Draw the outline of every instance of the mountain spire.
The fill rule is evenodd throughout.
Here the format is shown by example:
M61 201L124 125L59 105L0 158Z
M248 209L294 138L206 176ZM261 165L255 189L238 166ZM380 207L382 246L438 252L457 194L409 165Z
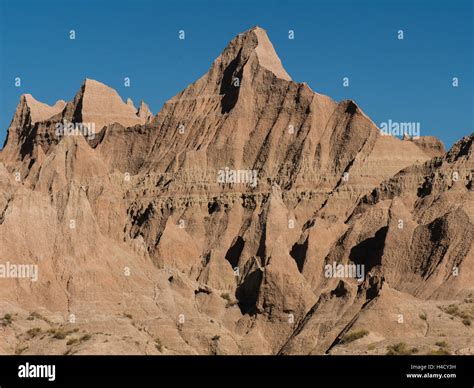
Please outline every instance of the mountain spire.
M281 61L276 52L265 30L257 26L255 26L250 30L246 33L252 33L256 35L257 41L257 45L255 49L260 65L272 72L279 78L281 78L290 81L291 78L283 67Z

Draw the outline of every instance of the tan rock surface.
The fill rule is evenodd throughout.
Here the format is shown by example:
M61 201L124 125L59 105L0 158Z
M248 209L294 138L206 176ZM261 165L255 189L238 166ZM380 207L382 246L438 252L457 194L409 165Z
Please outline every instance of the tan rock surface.
M97 81L86 80L72 102L49 107L22 96L9 129L6 145L0 153L0 263L37 264L38 282L22 279L0 279L0 318L9 313L13 319L0 326L0 352L6 354L307 354L366 353L385 354L392 342L389 332L397 327L397 339L412 344L422 341L419 352L430 352L433 340L444 334L453 353L472 353L472 330L473 266L472 135L461 140L447 153L435 138L403 140L381 135L377 127L352 100L338 102L290 79L264 30L256 27L235 37L202 77L167 102L155 117L143 101L137 111L130 100L126 104L116 91ZM364 280L325 277L325 265L333 263L365 265ZM75 123L94 122L97 130L96 136L56 136L56 124L65 120ZM219 173L239 170L243 182L219 181ZM370 331L352 343L342 339L353 330ZM408 317L402 331L393 321L397 311ZM428 313L428 321L415 316ZM427 334L426 322L434 329ZM452 276L453 266L460 272Z

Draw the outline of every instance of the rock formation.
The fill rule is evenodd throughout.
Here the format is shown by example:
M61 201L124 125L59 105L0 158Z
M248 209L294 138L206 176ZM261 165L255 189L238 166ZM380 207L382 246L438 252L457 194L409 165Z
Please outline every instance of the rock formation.
M384 135L352 100L338 102L290 79L263 28L255 27L235 37L202 77L167 102L155 117L143 101L137 109L106 85L87 78L72 101L49 107L23 95L8 130L8 138L0 156L0 263L37 265L39 280L0 278L0 316L10 316L1 327L0 354L263 354L386 353L390 346L403 341L424 354L436 350L435 341L442 336L449 344L449 352L474 354L471 320L474 316L472 170L472 135L461 140L446 153L441 142L433 137L402 140ZM79 133L57 134L57 123L94 124L94 137ZM362 278L327 275L328 268L363 268Z
M153 114L146 103L143 101L141 101L140 105L137 112L137 116L140 118L145 120L145 122L149 122L153 118Z

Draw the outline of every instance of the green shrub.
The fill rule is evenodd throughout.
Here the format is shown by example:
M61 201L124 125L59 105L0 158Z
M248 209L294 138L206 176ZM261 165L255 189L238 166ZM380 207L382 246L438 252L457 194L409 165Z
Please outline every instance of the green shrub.
M408 347L405 343L401 342L400 343L392 345L387 346L387 355L411 355L417 353L418 353L418 349L414 347L410 349Z
M452 304L442 310L444 311L444 312L450 315L457 315L459 309L457 305Z
M52 324L52 322L51 321L40 314L36 312L32 312L27 319L31 321L35 319L39 319L44 321L50 324Z
M462 319L469 319L469 315L465 312L460 310L458 305L451 304L451 305L442 309L444 312L454 317L458 317Z
M42 330L41 329L36 327L36 328L29 329L26 333L30 338L34 338L38 335L41 334Z
M229 302L231 301L231 298L229 293L223 293L219 296L225 300Z
M48 333L51 334L54 339L64 340L66 337L74 332L73 330L66 330L62 328L58 328L56 329L52 329L48 330Z
M13 318L12 318L11 314L5 314L3 318L2 319L2 324L3 326L7 326L11 324L13 322Z
M229 293L223 293L220 295L224 300L228 301L227 302L225 307L228 308L234 306L238 304L238 301L236 300L232 300L232 298Z
M361 330L353 331L346 334L344 336L341 340L342 345L343 344L347 344L354 341L359 339L369 334L368 330L362 329Z
M72 338L68 340L66 344L66 345L71 346L69 345L73 345L79 342L79 339L75 338Z

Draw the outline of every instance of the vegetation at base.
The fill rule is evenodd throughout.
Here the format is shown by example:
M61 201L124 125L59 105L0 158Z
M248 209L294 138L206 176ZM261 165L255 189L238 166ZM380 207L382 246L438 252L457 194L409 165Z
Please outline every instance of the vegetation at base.
M404 342L400 342L400 343L392 345L387 346L387 355L412 355L418 353L418 349L414 347L410 348Z
M3 318L2 319L2 325L6 327L7 326L11 325L11 324L13 321L12 315L10 314L5 314Z
M347 344L359 339L369 334L369 331L368 331L364 329L360 329L362 330L358 330L350 332L344 335L340 342L340 343L345 344Z
M36 327L36 328L29 329L26 333L30 338L34 338L40 334L41 334L42 330L40 328Z
M156 349L160 352L162 352L163 348L163 346L161 342L161 339L157 337L155 340L155 345Z

